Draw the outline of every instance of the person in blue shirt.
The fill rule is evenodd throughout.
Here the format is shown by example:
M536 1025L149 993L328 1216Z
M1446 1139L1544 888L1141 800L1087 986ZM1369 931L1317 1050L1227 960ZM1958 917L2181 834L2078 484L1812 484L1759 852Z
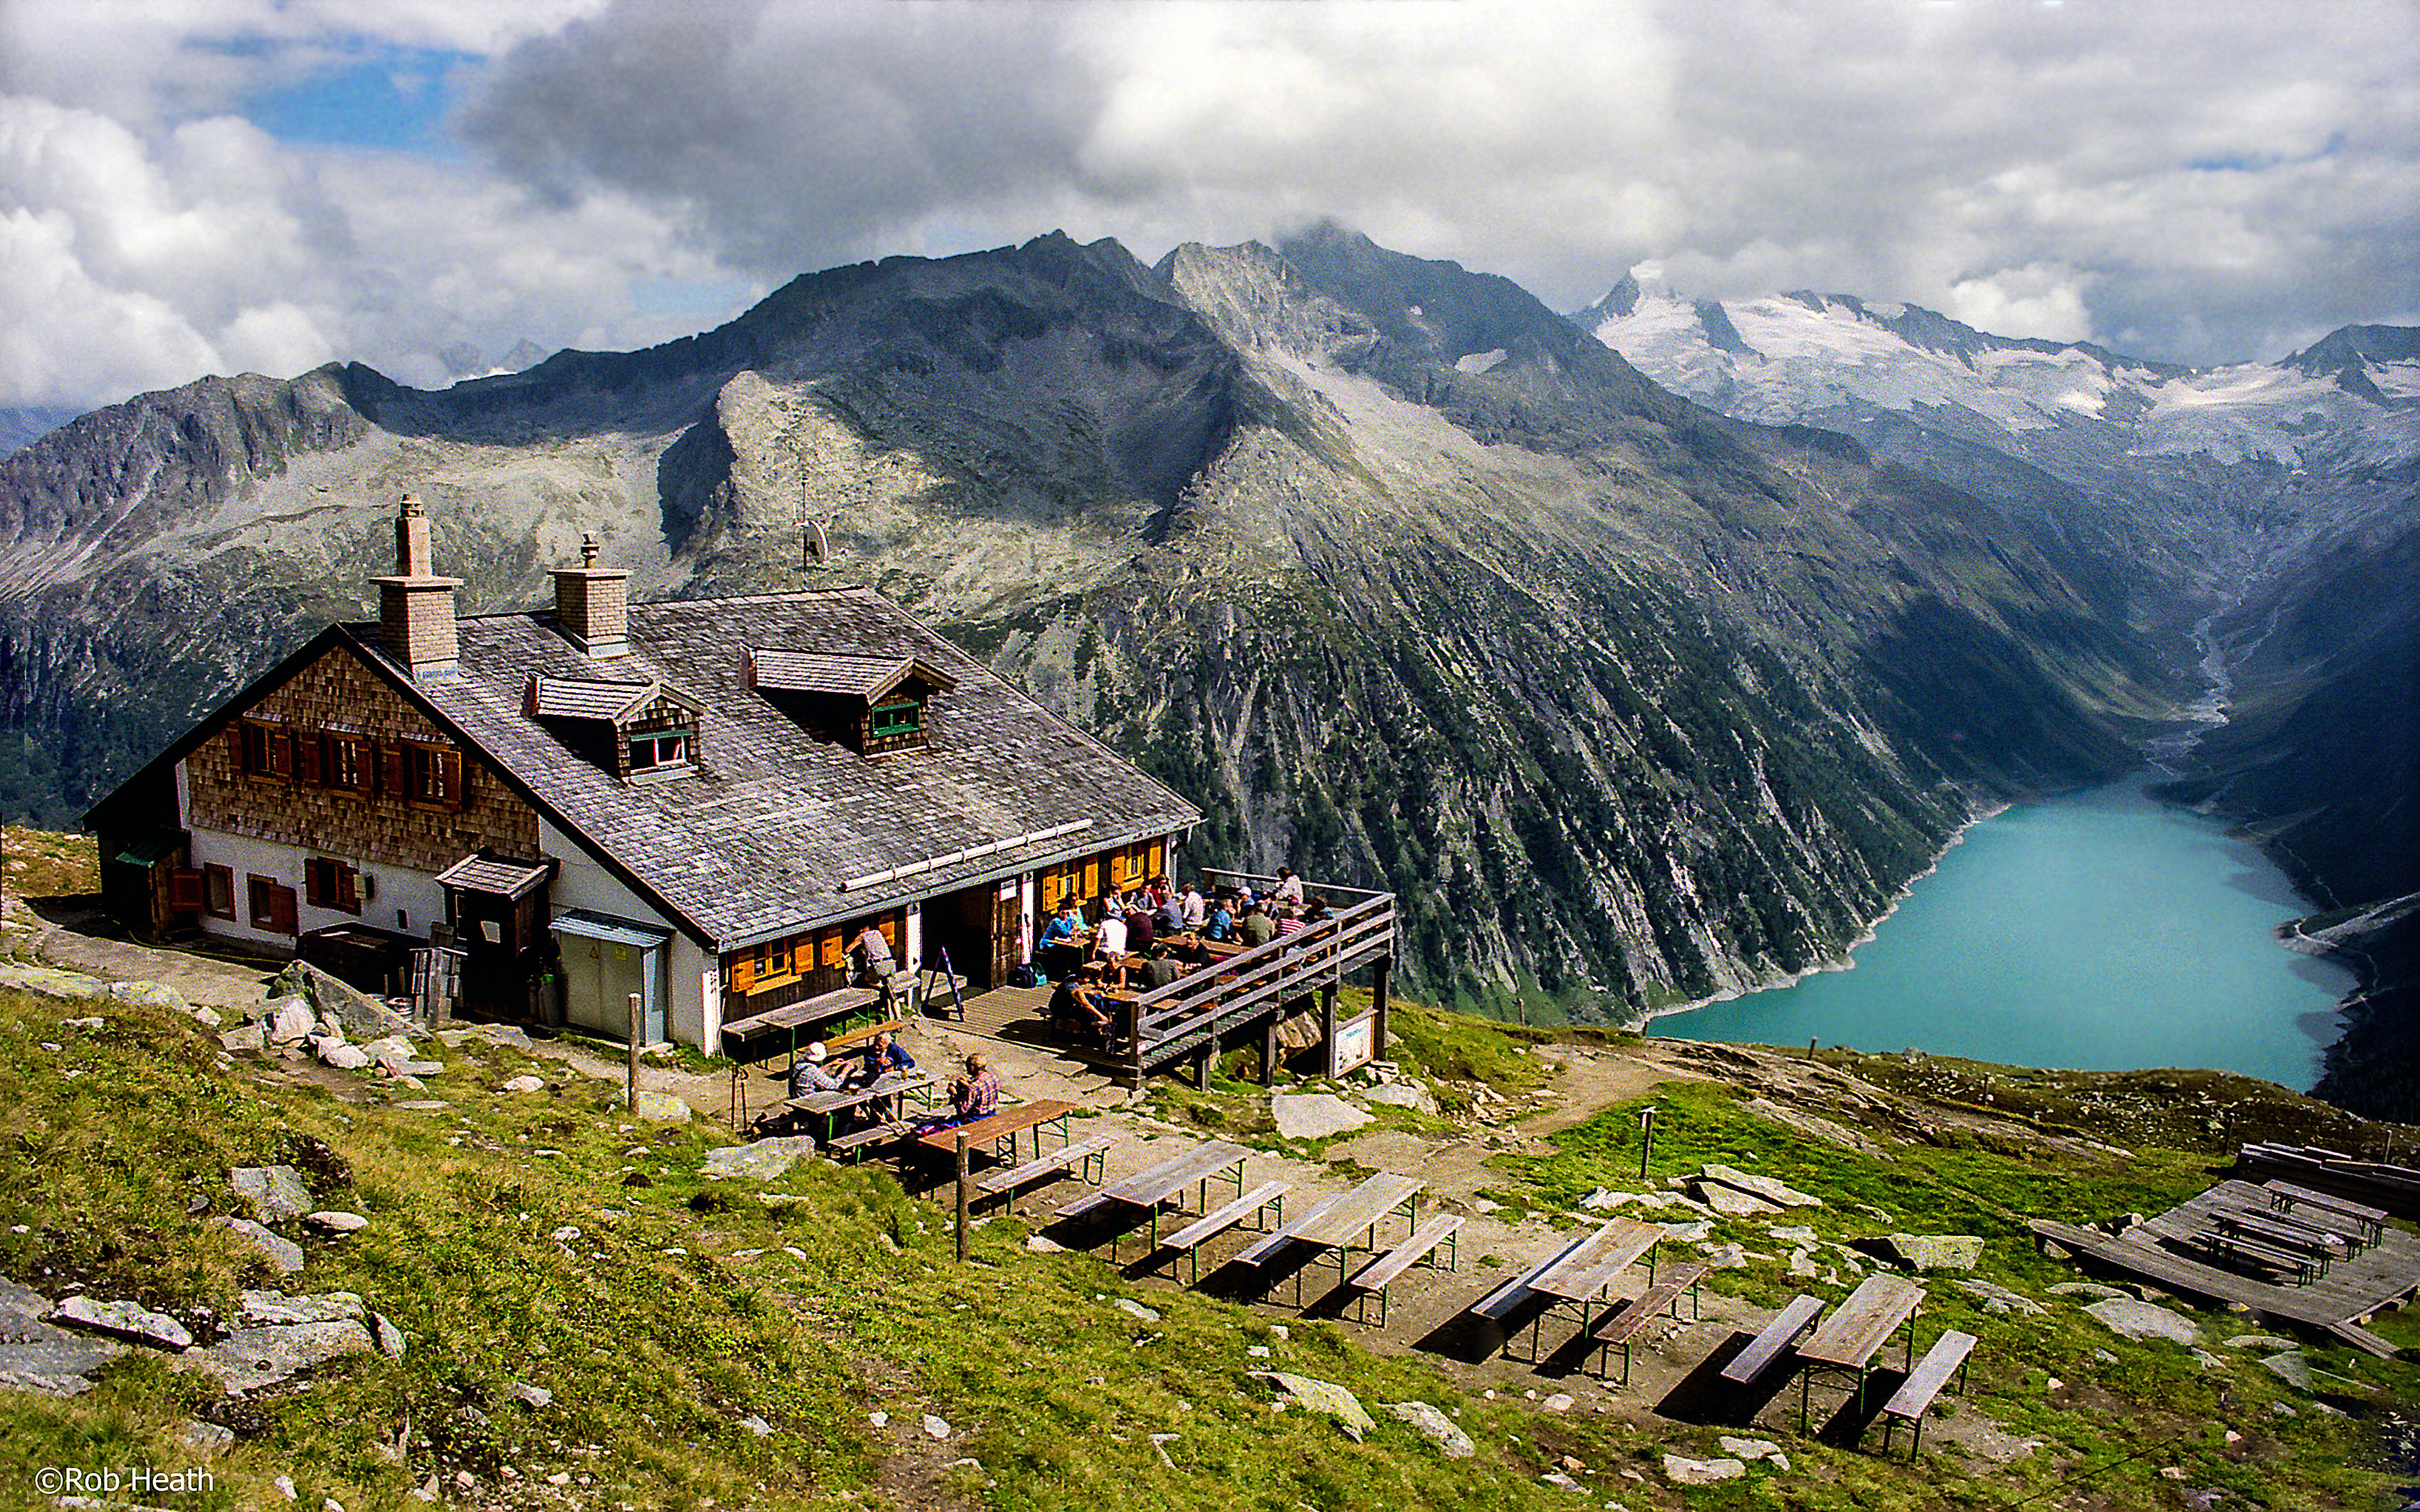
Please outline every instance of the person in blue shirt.
M897 1044L889 1032L885 1031L876 1035L868 1044L860 1066L851 1078L855 1086L869 1086L892 1072L905 1072L914 1070L915 1062L906 1050ZM868 1121L887 1122L895 1115L896 1095L889 1095L864 1103L864 1116Z
M1047 981L1063 979L1081 959L1077 941L1079 929L1079 910L1071 903L1047 921L1038 937L1033 960L1037 974Z
M1206 939L1225 942L1233 937L1234 930L1234 919L1228 898L1221 896L1209 915L1203 933Z

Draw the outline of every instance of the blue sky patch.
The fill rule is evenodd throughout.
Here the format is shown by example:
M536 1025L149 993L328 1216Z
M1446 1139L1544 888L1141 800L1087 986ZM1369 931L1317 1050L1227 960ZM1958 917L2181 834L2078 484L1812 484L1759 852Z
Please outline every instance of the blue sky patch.
M456 149L445 129L445 118L458 99L466 69L478 61L473 54L448 50L385 48L347 66L331 69L287 87L256 95L245 102L243 115L261 129L285 142L408 151L449 157Z

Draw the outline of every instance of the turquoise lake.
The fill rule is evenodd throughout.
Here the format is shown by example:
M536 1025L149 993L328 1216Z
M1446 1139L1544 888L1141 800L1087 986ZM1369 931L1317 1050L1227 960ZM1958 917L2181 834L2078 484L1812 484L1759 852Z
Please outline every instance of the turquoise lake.
M1648 1032L1673 1038L1802 1045L1810 1038L1870 1052L1909 1049L2031 1067L2113 1070L2175 1066L2226 1069L2306 1090L2318 1075L2320 1051L2339 1031L2334 1005L2352 985L2351 974L2330 963L2283 949L2273 935L2276 924L2315 911L2254 845L2227 835L2225 824L2153 800L2142 777L2010 810L1973 826L1854 953L1853 969L1817 973L1799 983L1657 1018Z

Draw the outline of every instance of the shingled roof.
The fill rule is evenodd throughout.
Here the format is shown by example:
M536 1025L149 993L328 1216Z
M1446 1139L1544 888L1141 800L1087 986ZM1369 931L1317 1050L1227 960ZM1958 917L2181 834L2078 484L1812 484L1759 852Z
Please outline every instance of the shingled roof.
M504 769L581 843L669 906L700 938L724 950L1197 824L1201 811L1091 737L1054 717L872 590L851 588L732 598L630 605L627 655L612 665L614 683L673 685L702 705L694 775L631 785L577 753L529 711L532 677L597 683L598 669L535 614L461 619L458 677L403 686ZM751 649L814 647L820 657L923 664L955 685L930 699L927 746L870 758L814 734L791 713L751 687ZM388 666L374 625L344 631L363 654Z
M754 686L761 690L851 696L871 702L893 689L920 670L934 686L946 690L954 685L947 675L911 656L870 656L754 647L751 652Z

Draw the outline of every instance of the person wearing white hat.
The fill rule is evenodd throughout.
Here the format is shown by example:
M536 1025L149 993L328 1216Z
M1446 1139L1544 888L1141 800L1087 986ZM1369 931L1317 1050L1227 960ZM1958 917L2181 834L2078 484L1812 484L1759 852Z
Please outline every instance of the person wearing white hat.
M819 1041L808 1044L802 1057L793 1068L790 1080L790 1097L797 1098L818 1092L841 1090L845 1085L842 1077L828 1067L829 1052L825 1043Z

